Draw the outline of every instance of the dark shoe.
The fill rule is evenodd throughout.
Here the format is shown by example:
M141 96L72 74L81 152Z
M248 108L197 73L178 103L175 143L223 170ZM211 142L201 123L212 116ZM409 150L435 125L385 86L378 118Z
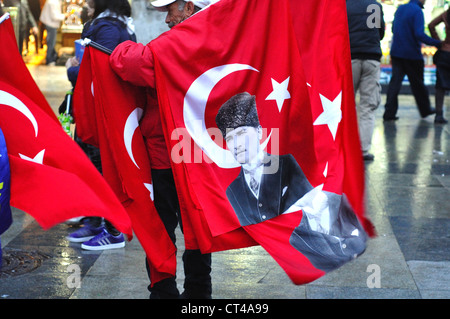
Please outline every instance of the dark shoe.
M435 118L434 123L437 124L444 124L448 123L448 119L447 121L443 116L438 116L438 114Z
M170 277L155 283L152 288L151 284L147 287L150 292L150 299L178 299L180 298L180 294L178 288L177 289L176 278L174 277ZM147 266L148 268L148 263Z
M373 161L374 159L374 155L369 153L365 155L363 155L364 162L365 161Z
M399 117L387 118L383 117L383 120L386 122L391 121L395 121L399 119Z
M431 107L430 110L430 112L428 114L424 115L422 115L422 118L424 118L430 115L435 114L436 114L436 109Z
M185 291L180 295L180 299L212 299L211 293L207 292L193 292L195 293L190 292L190 293Z

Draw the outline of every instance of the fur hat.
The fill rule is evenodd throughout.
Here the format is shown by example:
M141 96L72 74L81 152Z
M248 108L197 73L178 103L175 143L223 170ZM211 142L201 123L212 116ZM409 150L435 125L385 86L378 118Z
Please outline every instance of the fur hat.
M227 130L232 130L242 126L249 126L257 128L260 124L256 107L256 102L255 97L246 92L244 92L235 95L232 97L221 106L216 116L216 124L221 131L223 136L225 138Z

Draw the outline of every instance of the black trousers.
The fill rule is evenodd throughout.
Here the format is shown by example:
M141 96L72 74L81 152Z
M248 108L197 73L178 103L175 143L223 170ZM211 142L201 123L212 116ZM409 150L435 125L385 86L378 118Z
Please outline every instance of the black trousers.
M414 97L421 117L425 117L434 113L431 108L428 90L424 83L424 60L414 60L392 57L392 77L388 87L387 96L384 115L383 116L384 120L390 120L395 119L398 108L398 95L400 91L404 77L407 75L411 88Z
M174 244L176 243L175 229L179 223L182 230L181 216L175 184L171 168L159 170L154 169L152 172L152 177L154 193L154 203L157 211L164 225L169 236ZM203 254L198 250L185 250L183 257L183 263L185 275L184 291L183 297L190 299L210 299L212 291L210 271L211 273L211 254ZM180 296L176 283L176 277L171 277L156 283L148 288L151 293L150 299L162 299L179 298ZM146 259L147 271L150 279L150 270Z

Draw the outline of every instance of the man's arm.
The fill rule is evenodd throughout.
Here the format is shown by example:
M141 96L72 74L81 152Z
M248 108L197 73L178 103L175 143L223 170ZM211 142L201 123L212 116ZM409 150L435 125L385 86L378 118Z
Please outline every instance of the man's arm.
M131 41L125 41L117 46L110 57L110 63L111 67L122 79L131 83L134 85L155 88L155 81L154 62L153 55L150 49L149 45L145 45Z
M425 34L424 29L424 25L425 25L423 13L419 10L416 15L415 13L414 20L414 32L415 36L419 41L428 45L437 47L439 48L441 44L441 41L432 38Z

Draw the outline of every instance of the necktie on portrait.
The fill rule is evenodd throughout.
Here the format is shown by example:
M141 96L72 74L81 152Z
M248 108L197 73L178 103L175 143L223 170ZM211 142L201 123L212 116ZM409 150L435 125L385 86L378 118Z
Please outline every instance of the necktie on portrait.
M260 182L256 180L255 175L257 170L259 166L256 168L251 170L245 169L244 168L244 173L250 176L250 181L249 185L251 190L253 191L257 198L260 185Z
M251 176L250 183L250 187L255 194L257 195L258 193L259 188L259 184L256 180L252 174Z

